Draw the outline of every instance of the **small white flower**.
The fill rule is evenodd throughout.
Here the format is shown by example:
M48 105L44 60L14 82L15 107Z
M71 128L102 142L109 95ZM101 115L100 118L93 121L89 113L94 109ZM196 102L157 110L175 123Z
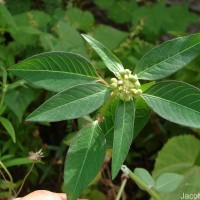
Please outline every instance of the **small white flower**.
M28 159L34 161L40 161L43 156L44 158L44 155L42 151L42 149L38 150L40 151L34 152L29 152L29 154Z

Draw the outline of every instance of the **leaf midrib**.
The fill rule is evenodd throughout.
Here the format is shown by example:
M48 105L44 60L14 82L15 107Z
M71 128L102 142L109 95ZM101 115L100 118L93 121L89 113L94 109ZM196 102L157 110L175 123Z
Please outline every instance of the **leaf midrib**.
M95 131L94 131L96 126L94 126L93 129L90 140L88 146L87 151L86 151L84 159L83 164L81 167L79 175L76 183L74 191L72 195L73 198L75 193L80 177L80 176L82 173L83 167L86 161L87 156L90 149L90 147L92 143L92 141Z
M190 49L190 48L194 48L193 47L200 44L200 42L196 43L198 44L193 45L186 49L182 51L177 53L170 57L159 62L155 64L150 67L149 67L146 69L137 74L139 76L141 74L145 72L148 72L149 71L157 65L170 59L171 59L176 56Z
M119 150L121 149L122 139L123 139L123 135L124 135L124 126L125 126L125 120L124 120L124 116L125 116L125 103L123 102L123 118L122 118L122 121L123 121L122 128L123 131L122 132L123 132L123 134L121 134L121 140L120 140L119 148L117 148ZM119 151L118 151L117 159L116 158L117 162L116 163L118 163L118 160L119 160ZM115 132L114 135L116 135ZM116 167L115 167L115 170L116 170ZM115 165L116 166L116 165Z
M95 96L93 97L97 96L102 93L106 92L106 89L103 90L97 93L93 94L89 96L88 95L82 98L78 99L75 100L71 102L66 102L68 103L59 106L51 109L47 111L43 112L42 113L42 114L52 111L56 109L60 109L58 108L71 104L76 103L76 102L81 100L81 101L85 99L90 98L93 96ZM41 114L39 114L37 115L36 115L32 117L28 118L29 119L33 118L39 115ZM50 98L49 101L51 100Z
M117 58L117 57L115 58L115 55L110 52L109 51L106 46L97 41L95 41L92 37L92 39L86 35L83 34L84 38L86 38L87 42L90 43L90 44L94 49L95 51L100 52L100 53L104 58L104 59L102 57L102 60L105 60L105 58L105 57L109 59L109 60L112 64L115 67L113 68L117 71L111 70L111 71L115 72L113 73L119 72L120 68L119 70L118 65L119 63L119 67L120 65L123 70L123 66L121 62L114 59L118 59ZM106 55L108 54L104 53L106 50L109 55L110 53L110 57ZM93 44L95 44L95 49L93 46ZM104 50L105 51L101 50L101 49L102 47ZM99 46L100 44L101 48L99 48L98 44Z
M151 98L158 99L160 99L164 101L169 102L176 105L186 108L186 109L196 113L200 114L200 112L197 111L192 109L192 108L187 107L181 104L179 104L176 102L171 101L167 99L162 98L157 96L146 94L141 95L143 96L147 96Z
M163 187L172 183L178 180L173 181L175 180L171 181L167 181L169 182L163 184L158 187L157 185L156 188L158 189L163 188Z
M74 73L71 72L59 71L43 70L26 70L14 69L10 69L10 71L17 71L32 72L39 72L37 73L41 72L56 73L64 74L73 75L85 77L89 77L94 79L98 79L99 78L94 76L88 75L87 75L76 73L72 72Z

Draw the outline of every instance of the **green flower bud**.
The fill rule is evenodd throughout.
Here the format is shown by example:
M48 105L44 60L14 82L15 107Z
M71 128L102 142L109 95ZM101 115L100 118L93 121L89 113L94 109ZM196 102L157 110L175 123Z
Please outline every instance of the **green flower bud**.
M117 89L120 91L124 90L123 89L123 87L121 86Z
M123 80L119 80L118 83L120 85L124 84L123 83Z
M124 68L123 70L121 70L119 71L120 75L124 76L125 72Z
M140 88L141 85L140 85L139 81L136 81L134 85L135 85L135 88Z
M114 83L110 84L110 86L112 89L116 89L118 85L117 84L117 83L112 82Z
M125 81L126 80L130 79L129 78L129 77L126 73L124 76Z
M131 75L130 74L129 79L131 82L135 82L138 81L137 75Z
M125 71L125 74L130 75L131 73L132 72L128 69L123 70Z
M140 89L138 89L137 92L138 95L142 94L142 90Z
M111 78L111 82L114 83L118 84L117 83L117 79L115 78Z
M137 94L137 91L139 90L135 89L131 89L130 91L132 92L130 93Z

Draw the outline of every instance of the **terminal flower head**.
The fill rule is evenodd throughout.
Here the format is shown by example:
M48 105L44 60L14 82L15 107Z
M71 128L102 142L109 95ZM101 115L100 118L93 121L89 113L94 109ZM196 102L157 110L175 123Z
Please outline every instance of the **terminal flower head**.
M38 150L40 151L34 152L29 152L29 154L28 159L34 161L40 161L43 156L44 158L44 155L42 151L42 149Z

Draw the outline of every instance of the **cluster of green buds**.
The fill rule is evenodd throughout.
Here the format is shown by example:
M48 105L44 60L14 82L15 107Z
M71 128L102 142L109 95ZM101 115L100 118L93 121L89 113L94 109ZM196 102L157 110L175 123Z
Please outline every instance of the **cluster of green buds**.
M140 88L140 83L138 80L138 79L137 75L133 75L129 69L122 69L124 70L120 70L120 72L115 74L117 78L112 78L111 81L110 87L115 95L119 96L120 99L124 101L129 101L133 99L133 98L139 96L141 93L142 95L142 90Z

